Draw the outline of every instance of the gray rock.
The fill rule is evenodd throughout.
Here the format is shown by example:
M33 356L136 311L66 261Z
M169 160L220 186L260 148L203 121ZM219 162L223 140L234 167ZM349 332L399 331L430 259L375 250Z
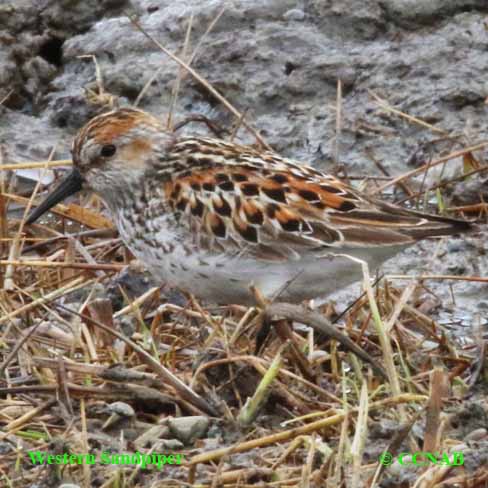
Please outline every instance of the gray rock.
M387 15L397 21L411 21L417 23L428 23L439 20L447 16L466 11L468 9L481 9L486 8L486 2L483 0L430 0L427 2L423 0L384 0L381 3Z
M488 432L486 428L478 428L469 433L465 438L466 443L467 442L474 441L479 441L483 439L488 439Z
M292 9L284 13L283 17L285 20L294 21L301 21L305 18L305 14L303 10L299 9Z
M185 417L173 418L168 420L168 425L172 434L179 440L185 444L189 444L196 439L203 437L207 431L209 424L209 418L202 416L191 416Z
M12 452L14 448L13 447L10 443L2 441L1 443L0 441L0 455L6 455Z
M112 414L116 414L122 417L133 417L135 416L135 412L133 408L133 407L126 403L124 402L118 401L110 404L107 407L108 412Z
M184 448L184 444L179 440L175 439L164 439L160 441L161 449L165 449L169 451L178 451Z

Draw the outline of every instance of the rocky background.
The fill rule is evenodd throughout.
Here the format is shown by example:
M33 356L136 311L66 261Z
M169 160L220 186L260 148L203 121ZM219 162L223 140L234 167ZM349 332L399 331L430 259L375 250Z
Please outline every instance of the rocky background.
M138 106L166 118L179 68L130 22L125 13L135 14L145 30L171 51L181 55L188 26L192 23L186 58L195 52L192 66L241 111L246 113L246 118L276 151L333 171L346 171L349 176L383 175L374 161L379 161L391 175L398 175L439 156L487 139L488 3L482 0L224 0L172 0L36 1L18 0L0 2L0 141L3 163L44 160L54 148L54 158L68 158L71 139L76 130L112 100L121 105L133 104L143 88L147 88ZM387 266L389 271L487 275L486 238L465 237L447 242L433 255L436 243L424 243L411 249ZM455 308L448 282L431 284L442 303L442 311L459 315L455 321L470 327L477 314L486 315L488 308L488 286L477 283L454 283ZM174 120L181 120L190 113L205 114L227 127L236 120L191 76L184 76L174 111ZM448 205L464 204L488 199L488 180L485 172L445 189L443 194ZM462 173L462 166L460 158L428 172L427 185ZM394 108L433 125L433 131L383 109L374 96L380 97ZM340 138L336 139L337 79L342 81L342 109ZM103 81L103 94L97 84L94 60L86 55L95 55ZM237 138L247 143L255 143L251 134L241 128ZM19 173L30 186L37 175L27 170ZM423 176L408 183L414 192L421 187ZM203 35L220 12L221 16L209 34ZM206 130L200 125L193 124L183 130ZM475 154L483 165L483 153Z

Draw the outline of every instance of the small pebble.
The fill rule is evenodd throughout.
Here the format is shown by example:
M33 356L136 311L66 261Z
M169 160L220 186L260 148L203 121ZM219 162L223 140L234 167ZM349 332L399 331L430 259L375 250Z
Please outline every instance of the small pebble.
M186 417L173 418L168 420L168 425L172 434L178 439L185 444L190 444L195 439L202 438L207 431L209 424L209 418L202 416L190 416Z
M451 241L447 243L447 248L448 252L460 252L463 248L463 243L460 241Z
M479 428L472 431L465 437L465 441L478 441L483 439L487 437L488 433L487 429L483 428Z
M125 417L134 417L135 413L134 409L128 404L127 403L118 401L108 405L107 409L110 413Z
M289 9L283 16L284 20L288 20L299 21L303 20L305 17L305 13L300 9Z
M6 442L0 442L0 455L6 455L7 453L11 453L14 449L14 448L10 443Z
M183 449L184 446L182 442L177 439L163 439L161 443L161 448L170 451L177 451Z

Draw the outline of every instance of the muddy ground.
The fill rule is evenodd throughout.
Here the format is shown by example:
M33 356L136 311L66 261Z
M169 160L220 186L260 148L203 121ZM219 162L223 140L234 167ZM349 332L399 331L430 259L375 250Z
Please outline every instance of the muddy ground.
M17 0L0 2L0 144L2 164L70 158L70 142L79 127L109 104L132 105L145 87L138 106L163 118L167 117L179 68L130 22L125 13L135 15L143 28L169 50L187 59L194 53L192 66L245 115L247 120L278 153L351 178L354 185L364 184L364 176L397 176L451 152L488 140L488 5L486 0L234 0L190 0L178 2L162 0L48 1ZM484 223L475 235L425 242L414 246L385 265L385 274L418 274L488 276L488 232ZM426 282L431 302L427 313L462 344L488 338L488 283L437 280ZM190 114L203 114L225 127L235 123L233 116L191 76L184 75L172 116L176 123ZM488 173L481 172L466 180L461 179L441 189L444 208L488 201ZM463 160L459 157L407 181L412 192L464 174ZM479 406L482 415L465 414L472 424L461 437L476 429L487 429L486 383L458 407L462 413ZM20 170L15 190L26 195L38 180L38 170ZM338 313L358 295L359 284L334 296ZM419 208L438 212L438 194L431 192L417 201ZM383 195L395 202L406 198L403 189L390 187ZM151 286L150 280L130 281L135 296ZM337 101L338 79L342 88L340 132L337 136ZM255 144L253 136L241 127L237 136L242 143ZM203 125L192 123L181 131L207 133ZM473 153L480 165L486 165L487 149ZM370 191L387 180L367 180L365 188ZM190 21L192 27L185 53L183 47ZM48 184L56 174L50 170L43 176ZM14 218L19 207L12 204L9 215ZM97 80L93 55L99 67L101 79ZM392 283L400 289L408 282L397 280ZM220 15L214 27L206 34L209 24ZM426 124L407 118L404 114L417 118ZM386 109L379 99L397 111Z

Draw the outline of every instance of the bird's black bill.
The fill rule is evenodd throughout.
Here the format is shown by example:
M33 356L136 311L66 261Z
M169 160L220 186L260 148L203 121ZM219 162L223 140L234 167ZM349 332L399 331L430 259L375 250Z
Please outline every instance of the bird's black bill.
M78 169L73 169L68 175L53 192L49 194L43 202L35 209L30 213L26 220L27 225L36 221L37 219L54 206L69 196L74 194L81 190L83 181L82 177Z

